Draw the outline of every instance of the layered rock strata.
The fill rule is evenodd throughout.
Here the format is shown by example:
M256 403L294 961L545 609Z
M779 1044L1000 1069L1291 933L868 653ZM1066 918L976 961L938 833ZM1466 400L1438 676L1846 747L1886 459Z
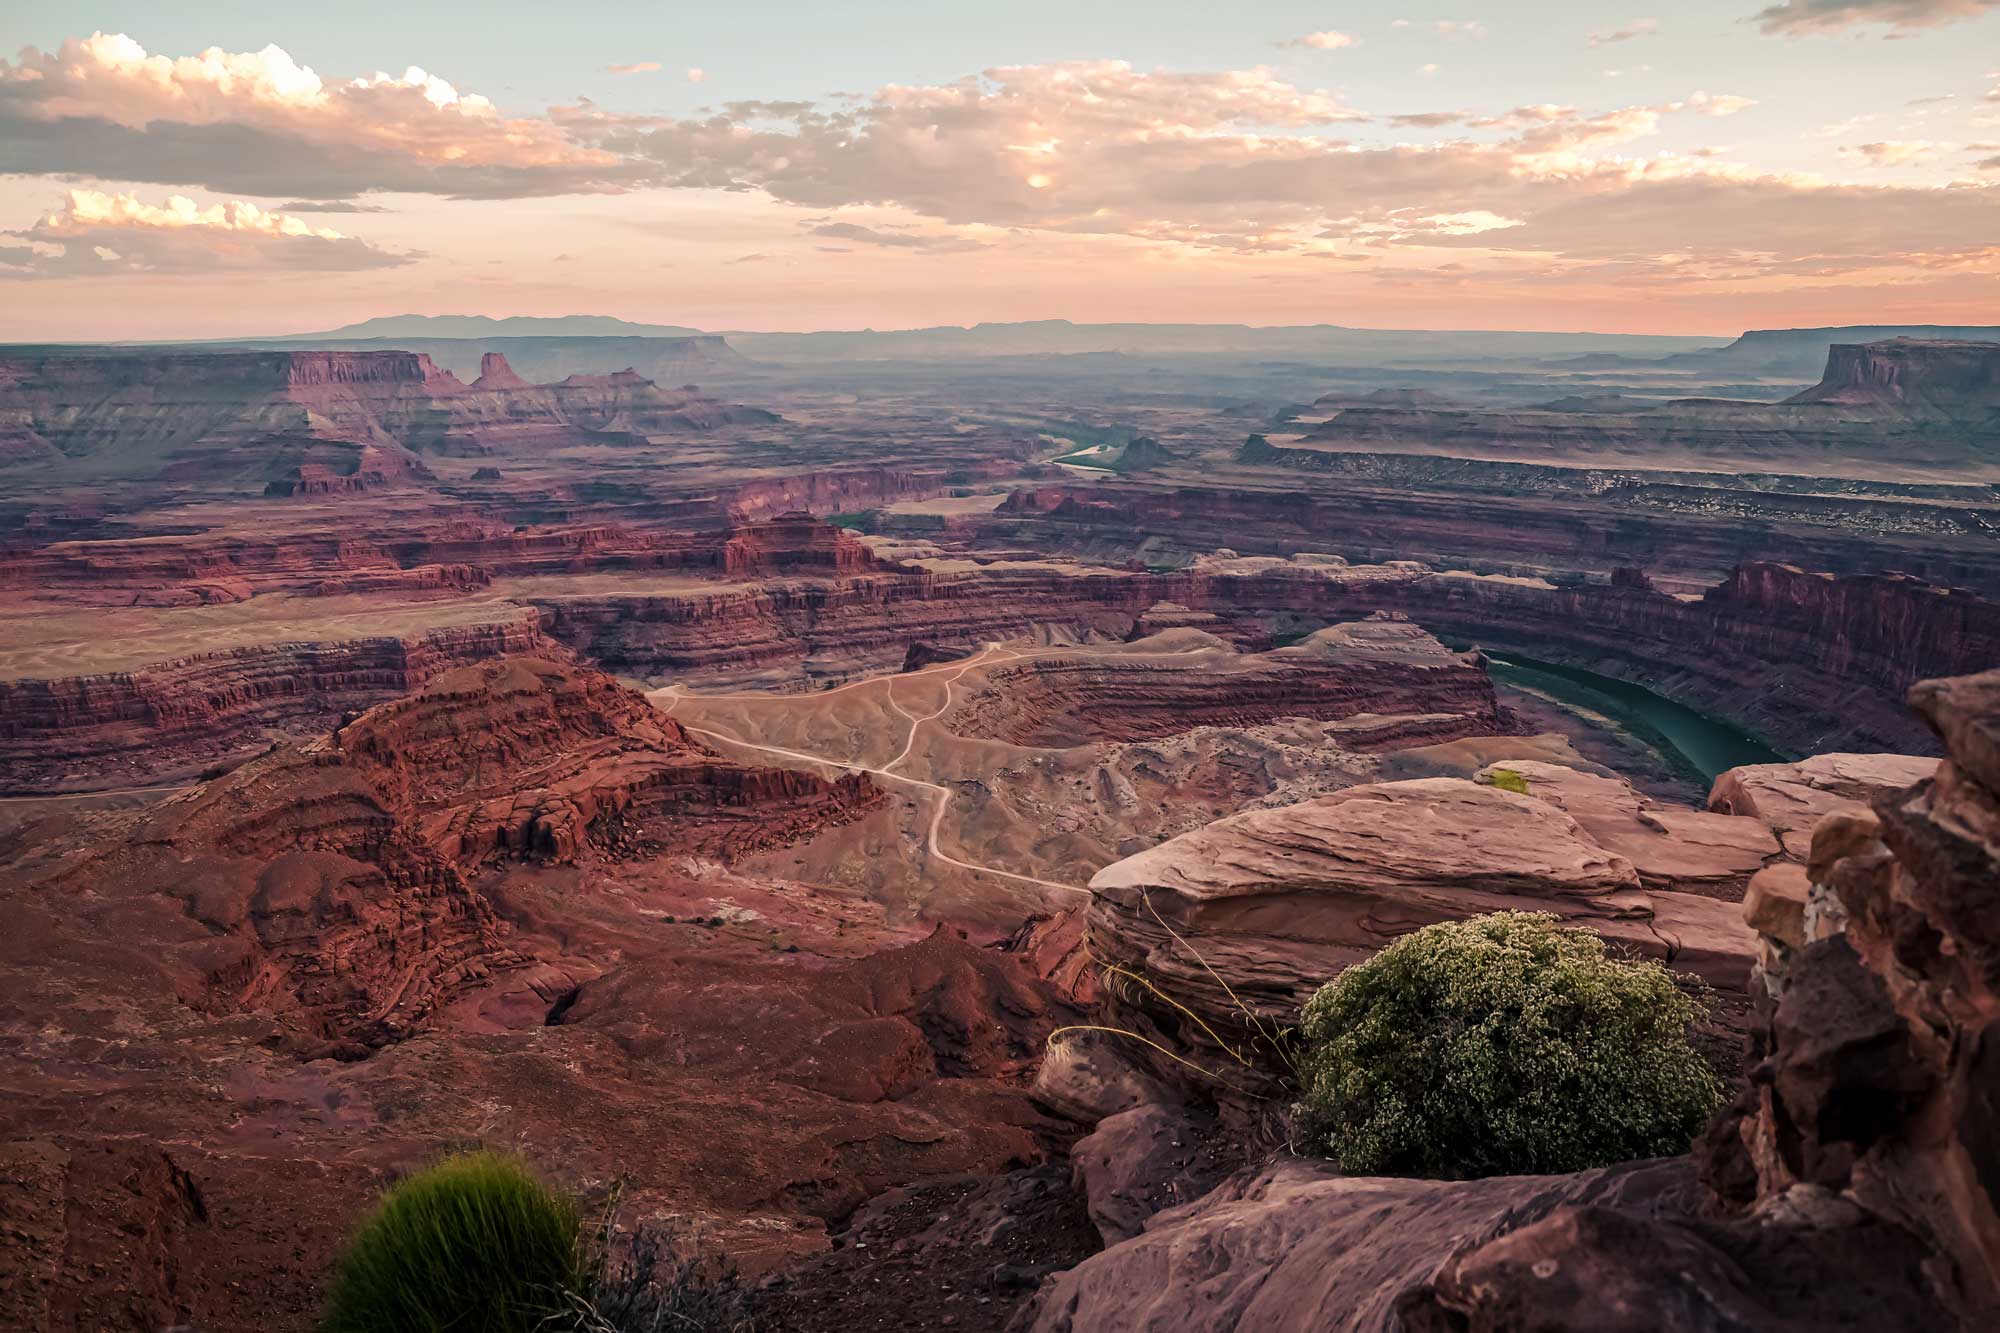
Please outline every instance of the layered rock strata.
M1039 746L1154 739L1202 726L1250 727L1285 716L1331 721L1363 715L1449 715L1458 721L1432 727L1425 738L1440 740L1502 732L1508 729L1481 661L1473 654L1453 654L1415 625L1386 618L1320 630L1296 645L1259 655L1239 655L1228 644L1198 630L1171 630L1134 643L1130 652L1098 651L1073 657L1042 655L1028 661L983 669L984 685L952 713L948 726L958 734ZM1407 730L1396 741L1411 743Z
M602 673L533 657L512 657L444 672L417 695L370 711L331 736L273 751L153 808L126 839L52 869L43 888L93 914L109 939L128 929L159 938L158 903L176 903L186 919L167 928L161 964L178 977L184 999L206 1009L250 1009L284 1016L336 1050L379 1045L421 1029L435 1012L497 971L521 965L490 902L466 873L495 856L569 860L616 844L717 854L776 845L852 817L882 798L860 775L829 782L797 771L750 768L723 760Z
M407 693L460 664L520 653L567 656L567 651L542 636L538 615L526 608L483 623L442 628L404 637L365 637L326 643L286 643L205 654L159 663L134 671L41 680L0 681L0 787L17 792L62 782L73 772L106 776L112 761L121 761L119 775L130 778L184 770L229 755L269 734L307 731L333 724L345 713Z

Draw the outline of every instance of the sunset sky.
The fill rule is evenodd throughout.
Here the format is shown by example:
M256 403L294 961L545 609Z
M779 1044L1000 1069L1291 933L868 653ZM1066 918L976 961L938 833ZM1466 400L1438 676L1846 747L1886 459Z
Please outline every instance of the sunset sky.
M1722 333L1763 325L2000 320L2000 0L1689 0L1659 9L1535 0L1429 8L1347 4L1014 3L981 7L861 0L829 4L180 4L15 0L0 15L0 254L0 339L167 338L305 331L386 313L600 314L713 329L881 328L1035 318Z

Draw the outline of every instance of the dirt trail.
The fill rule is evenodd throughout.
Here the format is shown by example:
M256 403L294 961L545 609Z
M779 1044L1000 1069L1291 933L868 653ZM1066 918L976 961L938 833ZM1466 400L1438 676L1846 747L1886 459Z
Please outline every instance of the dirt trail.
M900 753L880 767L855 764L810 753L751 742L724 732L682 724L692 734L753 751L822 765L845 772L858 772L921 789L935 797L926 836L926 852L940 861L958 868L1072 894L1088 894L1085 887L1057 882L955 858L939 846L939 833L949 805L950 791L941 785L892 772L909 757L921 727L948 712L954 702L953 691L958 680L968 671L980 665L1015 660L1029 655L991 642L981 652L959 662L891 676L871 677L816 694L813 698L869 686L884 686L890 707L910 721L910 729ZM894 686L897 681L935 674L945 674L945 699L939 709L921 716L909 713L894 697ZM649 693L648 698L670 716L682 699L772 699L770 694L712 695L686 695L677 685Z

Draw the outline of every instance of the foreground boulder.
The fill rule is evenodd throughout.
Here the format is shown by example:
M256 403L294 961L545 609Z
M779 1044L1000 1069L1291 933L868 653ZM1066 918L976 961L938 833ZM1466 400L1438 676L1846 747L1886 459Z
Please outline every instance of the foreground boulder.
M1802 861L1809 852L1814 827L1830 813L1862 811L1877 796L1902 789L1933 775L1940 763L1935 757L1910 755L1826 753L1793 763L1742 766L1726 771L1716 781L1709 797L1710 810L1762 820L1782 839L1789 854Z
M1234 815L1109 866L1094 877L1086 930L1092 956L1152 983L1111 987L1116 1016L1217 1069L1233 1063L1217 1042L1241 1052L1265 1030L1292 1023L1305 1000L1331 976L1408 932L1439 921L1504 910L1548 911L1736 995L1746 993L1756 941L1734 904L1700 894L1649 890L1631 860L1607 847L1550 796L1558 766L1536 765L1535 796L1462 779L1435 778L1358 786L1295 805ZM1738 822L1775 855L1769 835L1748 820Z

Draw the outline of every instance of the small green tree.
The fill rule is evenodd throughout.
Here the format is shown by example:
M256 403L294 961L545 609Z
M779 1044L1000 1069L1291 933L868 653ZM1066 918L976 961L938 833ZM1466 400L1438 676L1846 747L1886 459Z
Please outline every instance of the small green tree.
M546 1186L521 1159L483 1150L450 1157L393 1185L361 1222L339 1259L321 1326L325 1333L458 1333L527 1333L571 1312L588 1279L576 1203Z
M1504 768L1494 768L1489 773L1489 784L1495 788L1523 795L1531 795L1531 789L1526 779L1519 773L1513 770Z
M1322 988L1304 1007L1299 1127L1308 1144L1351 1173L1464 1178L1513 1173L1559 1173L1685 1150L1723 1099L1722 1085L1691 1044L1688 1029L1704 1009L1657 963L1613 959L1595 933L1562 927L1549 913L1500 913L1426 927L1399 940Z

